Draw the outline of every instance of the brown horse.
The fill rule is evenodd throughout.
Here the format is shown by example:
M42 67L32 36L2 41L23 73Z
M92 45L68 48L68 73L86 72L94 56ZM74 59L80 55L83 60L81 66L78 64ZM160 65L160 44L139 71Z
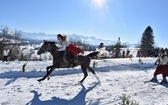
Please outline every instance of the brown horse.
M47 67L47 69L46 67L47 71L46 75L42 78L38 80L40 82L44 80L48 77L49 77L49 76L55 68L68 68L69 62L67 62L66 57L66 51L58 51L59 48L55 45L55 42L52 42L44 41L43 45L41 47L37 53L39 55L46 52L50 52L53 58L53 65ZM98 80L99 81L98 77L94 74L96 74L94 70L90 67L90 64L91 60L89 56L78 55L76 58L76 66L79 65L81 65L82 72L84 73L84 77L83 78L80 82L82 83L88 75L87 70L87 69L93 73L94 75Z

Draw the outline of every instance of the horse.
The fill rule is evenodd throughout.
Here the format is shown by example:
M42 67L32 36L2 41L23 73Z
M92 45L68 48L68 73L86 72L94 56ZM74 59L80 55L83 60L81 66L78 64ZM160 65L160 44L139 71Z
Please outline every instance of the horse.
M53 71L55 68L69 68L69 62L67 62L66 57L66 51L59 51L59 49L55 44L55 42L48 41L44 41L43 45L41 47L37 53L38 55L42 55L41 54L46 52L50 52L53 58L53 63L52 65L47 67L46 69L47 71L46 75L42 78L38 80L40 82L44 80L48 77L49 79L49 76ZM99 82L99 79L96 74L94 70L90 67L91 59L88 55L84 56L85 55L77 55L76 58L77 61L75 62L77 67L79 65L80 65L83 73L84 75L83 79L80 81L78 82L82 83L88 75L87 70L88 69L93 75L94 73L94 75Z
M88 53L90 54L86 55L92 58L96 58L97 60L99 52L100 51L95 51L97 52Z

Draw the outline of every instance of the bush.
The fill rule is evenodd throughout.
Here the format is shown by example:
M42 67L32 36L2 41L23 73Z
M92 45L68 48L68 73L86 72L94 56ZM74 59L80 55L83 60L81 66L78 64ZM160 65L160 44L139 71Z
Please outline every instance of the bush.
M120 103L119 101L119 105L139 105L139 103L135 102L137 101L131 100L131 96L130 95L128 96L124 94L122 94L124 95L120 97L121 101Z

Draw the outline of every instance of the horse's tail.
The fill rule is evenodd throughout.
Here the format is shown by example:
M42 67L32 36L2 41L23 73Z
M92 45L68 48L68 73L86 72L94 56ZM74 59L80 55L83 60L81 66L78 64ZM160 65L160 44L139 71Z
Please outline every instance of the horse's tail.
M97 57L97 56L99 52L100 51L96 51L96 52L89 53L87 56L92 58Z

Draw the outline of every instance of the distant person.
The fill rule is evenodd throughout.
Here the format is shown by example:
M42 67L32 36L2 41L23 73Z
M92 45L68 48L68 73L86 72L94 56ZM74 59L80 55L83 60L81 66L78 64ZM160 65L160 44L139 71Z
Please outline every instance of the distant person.
M4 61L8 62L8 60L7 57L8 59L9 49L5 48L4 48L3 55L3 63Z
M127 49L126 56L127 59L129 56L130 50Z
M104 47L105 47L104 44L105 43L100 43L99 48L100 49Z
M159 48L156 48L154 51L154 57L158 57L159 53Z
M148 52L147 57L150 57L151 55L151 51L149 49Z
M140 57L138 58L142 57L142 52L143 51L139 50L137 52L137 57Z
M122 51L122 57L125 58L125 51Z
M98 48L98 53L99 51L98 57L100 57L104 56L106 50L106 46L105 48L104 43L100 43L99 47Z
M157 67L154 73L154 77L150 80L153 82L158 82L157 77L157 75L162 74L163 78L163 81L162 79L161 84L163 84L167 83L166 76L168 76L168 57L166 55L164 50L162 49L160 52L159 58L156 60L155 65L157 65Z
M166 47L165 50L167 57L168 55L168 49Z
M67 40L67 36L66 36L59 34L58 33L57 38L58 40L62 46L63 47L59 48L59 51L67 51L67 58L69 62L69 68L72 63L73 67L75 67L76 66L75 61L75 56L80 53L84 53L81 49L72 44Z

